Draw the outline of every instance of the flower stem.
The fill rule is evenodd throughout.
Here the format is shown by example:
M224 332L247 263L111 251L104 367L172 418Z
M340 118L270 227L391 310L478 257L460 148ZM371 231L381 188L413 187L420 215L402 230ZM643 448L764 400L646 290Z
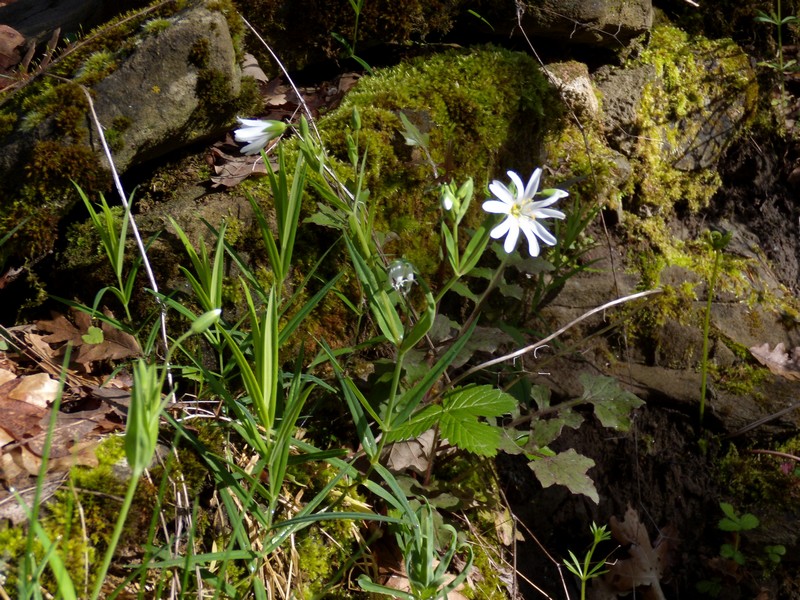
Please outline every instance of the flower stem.
M386 443L388 433L392 430L395 407L401 374L403 369L404 353L398 349L398 353L389 393L387 409L384 418L384 430L378 445L377 452L372 458L372 463L377 463L380 459L384 447Z
M127 491L111 538L100 569L97 574L95 584L91 598L93 600L99 598L106 575L123 530L128 512L129 512L142 471L137 469L134 469L130 478Z
M496 288L501 280L511 254L506 254L497 269L493 277L479 299L470 315L460 329L459 336L469 329L472 324L479 316L482 308L488 298L489 294Z
M711 311L715 287L718 275L722 257L722 249L714 249L715 259L708 287L706 308L703 329L703 339L701 369L701 389L699 418L701 426L703 421L707 387L708 369L708 349Z

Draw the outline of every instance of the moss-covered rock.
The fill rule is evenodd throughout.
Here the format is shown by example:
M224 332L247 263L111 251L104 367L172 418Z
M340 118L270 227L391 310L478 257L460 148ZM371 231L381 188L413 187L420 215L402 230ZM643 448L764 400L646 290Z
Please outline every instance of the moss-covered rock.
M508 168L529 173L541 160L541 144L546 132L558 125L562 105L535 62L527 55L493 47L485 47L468 51L454 50L410 61L361 80L336 111L319 121L323 137L333 156L345 163L347 155L345 134L354 108L360 112L362 127L358 144L367 151L368 166L366 182L376 209L376 229L393 236L384 249L390 255L407 257L426 277L437 271L439 260L438 229L440 210L434 172L419 151L406 144L402 133L401 112L429 138L431 159L437 164L438 181L451 180L461 183L468 177L474 177L477 200L473 205L473 216L464 223L474 225L480 210L480 198L489 180Z
M91 90L94 106L114 154L115 167L121 173L131 166L225 129L232 123L237 111L254 104L254 86L242 85L234 39L242 35L230 3L195 1L188 3L161 3L115 19L67 49L41 75L6 89L0 105L0 171L8 192L0 205L0 230L7 231L27 218L26 224L0 252L18 259L40 256L53 248L58 234L58 222L79 199L71 180L80 184L90 195L110 188L109 168L92 120L85 91ZM236 23L232 33L228 22Z

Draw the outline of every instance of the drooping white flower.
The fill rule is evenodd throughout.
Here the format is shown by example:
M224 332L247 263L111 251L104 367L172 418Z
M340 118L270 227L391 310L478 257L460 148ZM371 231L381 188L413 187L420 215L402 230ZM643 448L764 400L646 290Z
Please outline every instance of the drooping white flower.
M534 200L541 179L541 168L536 168L527 185L523 186L521 178L513 171L506 172L514 184L514 193L502 182L495 180L489 185L489 189L495 197L483 203L482 209L490 213L508 215L503 221L492 229L490 235L494 240L505 236L504 249L507 254L513 252L517 245L520 231L526 236L530 255L535 258L540 252L539 239L547 245L554 246L557 240L541 223L541 219L551 218L564 219L566 214L558 210L546 208L564 197L568 196L567 192L558 189L550 190L552 194L541 200Z
M415 273L413 265L409 262L405 260L395 260L389 265L388 274L391 286L394 290L403 294L407 294L414 282Z
M238 118L236 119L244 126L234 131L234 139L238 142L245 142L248 144L241 149L242 154L255 154L265 147L269 141L279 136L285 131L287 126L284 122L272 120L244 119Z

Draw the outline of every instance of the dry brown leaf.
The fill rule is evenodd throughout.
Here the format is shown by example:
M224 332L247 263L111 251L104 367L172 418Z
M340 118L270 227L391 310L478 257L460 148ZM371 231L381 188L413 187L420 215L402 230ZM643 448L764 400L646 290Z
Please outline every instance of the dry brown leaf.
M0 388L0 413L4 417L0 421L0 427L17 442L21 442L35 435L40 431L39 422L48 412L43 408L17 400L13 400L2 394L2 389L16 382L9 382Z
M0 386L12 380L16 379L16 374L12 371L4 368L0 368Z
M55 400L57 395L59 386L58 382L45 373L38 373L36 374L20 377L17 385L7 394L7 398L27 403L40 408L45 409Z
M389 444L388 455L386 458L386 465L392 472L402 472L409 470L421 475L426 474L429 467L429 459L435 437L433 428L419 435L418 438Z
M88 328L91 324L91 319L85 313L78 311L73 311L73 317L76 323L75 325L62 314L52 313L52 320L40 320L36 322L37 327L43 331L49 332L49 335L41 337L45 342L53 344L64 342L71 343L77 347L83 344L81 336L87 332Z
M666 600L659 583L669 564L669 554L674 541L674 532L671 526L663 528L656 543L652 545L645 527L640 521L637 512L629 506L622 522L612 516L610 520L610 529L615 538L623 545L628 545L629 559L619 560L609 567L609 571L605 577L605 582L609 584L613 590L622 594L643 587L639 592L644 600Z
M25 37L16 30L9 26L4 24L0 24L0 70L6 70L16 65L20 62L22 57L18 49L25 41Z
M105 339L99 344L83 344L80 348L75 361L88 369L91 362L129 358L141 354L141 349L136 339L131 335L116 328L104 321L100 324Z
M233 187L248 177L253 176L262 176L267 174L267 169L260 155L249 155L233 156L222 151L218 148L212 147L210 151L214 162L213 167L216 174L210 177L214 187ZM277 164L269 163L273 172L277 170Z
M251 77L257 81L257 82L266 84L269 80L267 76L261 68L256 58L251 54L245 53L241 64L242 74L243 77Z
M787 353L783 343L778 343L773 350L770 351L769 344L765 343L760 346L754 346L749 349L751 353L761 364L766 366L773 373L790 380L800 380L800 347L796 347Z

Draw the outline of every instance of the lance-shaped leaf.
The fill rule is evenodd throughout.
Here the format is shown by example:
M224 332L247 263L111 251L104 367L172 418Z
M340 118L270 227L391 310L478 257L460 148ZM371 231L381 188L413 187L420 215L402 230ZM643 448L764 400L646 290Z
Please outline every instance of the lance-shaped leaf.
M344 237L357 274L366 292L369 306L381 332L395 346L400 347L404 337L404 330L402 322L388 294L379 283L375 274L370 268L349 237Z

